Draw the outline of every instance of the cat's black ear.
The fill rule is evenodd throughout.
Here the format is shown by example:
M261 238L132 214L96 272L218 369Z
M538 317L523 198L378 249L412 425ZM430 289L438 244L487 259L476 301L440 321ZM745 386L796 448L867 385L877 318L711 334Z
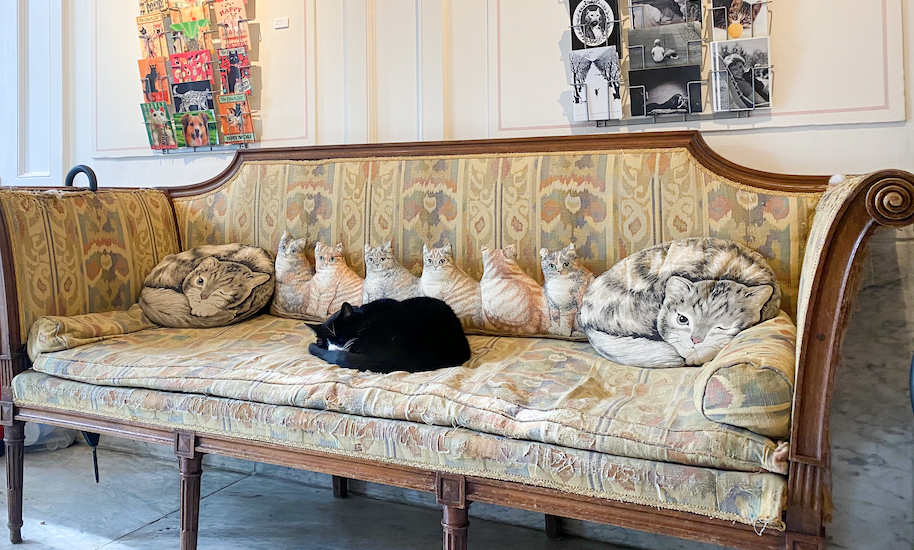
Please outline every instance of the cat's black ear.
M321 335L321 330L324 326L321 324L317 324L305 323L308 327L312 329L317 335Z
M353 314L353 308L348 302L344 302L342 305L340 312L341 318L344 318L349 316Z

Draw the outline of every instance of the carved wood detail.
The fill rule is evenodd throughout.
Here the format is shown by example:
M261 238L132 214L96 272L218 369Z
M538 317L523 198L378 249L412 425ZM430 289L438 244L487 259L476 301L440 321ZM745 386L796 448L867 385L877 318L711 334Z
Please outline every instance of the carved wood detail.
M466 477L459 475L438 473L436 480L436 496L438 504L445 506L456 508L465 508L468 506L466 496Z
M790 533L787 535L786 546L786 550L826 550L827 546L824 537L816 537Z
M175 455L181 458L191 459L195 458L196 436L193 432L181 430L176 430L174 434L174 449Z
M468 508L457 508L445 505L443 508L443 518L442 522L443 534L443 550L467 550L468 540Z
M867 211L874 220L881 225L893 227L902 227L914 223L914 184L901 178L886 178L873 185L867 193Z
M201 489L202 465L203 454L197 454L190 457L179 456L180 486L180 550L196 550L197 546L199 517Z
M4 427L4 440L6 456L7 496L9 537L12 543L17 544L22 542L21 529L23 525L23 481L24 459L24 422L16 421Z

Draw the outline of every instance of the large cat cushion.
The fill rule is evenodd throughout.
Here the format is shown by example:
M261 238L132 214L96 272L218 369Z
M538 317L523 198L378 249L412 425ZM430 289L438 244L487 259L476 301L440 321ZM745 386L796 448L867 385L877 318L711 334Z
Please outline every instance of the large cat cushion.
M270 252L258 247L240 244L206 245L165 257L147 277L138 302L146 316L152 321L162 326L181 328L206 328L224 326L247 319L265 307L273 295L275 276L274 260Z
M647 368L664 367L699 366L711 361L740 331L778 315L780 301L780 291L775 274L761 255L735 242L714 238L694 238L673 241L644 249L626 258L598 277L586 292L580 314L580 322L590 342L602 356L617 363Z

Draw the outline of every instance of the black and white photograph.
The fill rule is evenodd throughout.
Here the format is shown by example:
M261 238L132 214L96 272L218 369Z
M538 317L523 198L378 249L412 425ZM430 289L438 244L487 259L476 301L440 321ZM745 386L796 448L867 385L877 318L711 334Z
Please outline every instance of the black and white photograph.
M615 47L603 47L569 52L569 61L572 75L573 99L573 110L575 121L590 121L622 118L622 90L621 75L618 52Z
M698 113L702 112L702 101L701 70L699 65L630 71L629 78L632 116L655 116L669 114Z
M172 95L175 113L214 110L214 101L211 83L208 81L191 82L172 84Z
M619 47L621 43L620 24L619 25L620 16L617 0L571 0L570 6L572 50L610 46Z
M713 0L712 9L712 20L713 24L712 37L714 41L763 37L769 34L768 26L769 14L766 0Z
M714 110L718 112L748 110L771 107L771 73L769 57L769 38L760 38L715 42L711 44L712 72L712 86L714 98Z
M635 70L700 64L702 57L702 46L701 27L699 23L682 23L654 28L632 30L628 31L628 48L630 60L630 69Z
M633 29L644 29L687 22L702 22L702 13L701 0L629 0L629 11Z

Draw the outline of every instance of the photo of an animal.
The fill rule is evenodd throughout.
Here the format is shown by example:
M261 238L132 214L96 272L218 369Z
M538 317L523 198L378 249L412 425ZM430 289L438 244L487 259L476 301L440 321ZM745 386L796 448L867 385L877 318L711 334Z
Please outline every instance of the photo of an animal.
M182 130L185 140L186 146L202 146L209 144L209 137L208 124L210 121L209 115L205 112L198 112L196 113L185 113L181 119Z
M191 82L175 84L172 87L172 94L174 102L175 112L180 113L196 111L213 110L214 106L212 88L210 82L206 81L200 81L196 82Z
M142 112L147 131L150 147L155 150L170 149L177 147L172 121L168 111L167 103L163 102L154 102L152 103L145 103L141 105Z

